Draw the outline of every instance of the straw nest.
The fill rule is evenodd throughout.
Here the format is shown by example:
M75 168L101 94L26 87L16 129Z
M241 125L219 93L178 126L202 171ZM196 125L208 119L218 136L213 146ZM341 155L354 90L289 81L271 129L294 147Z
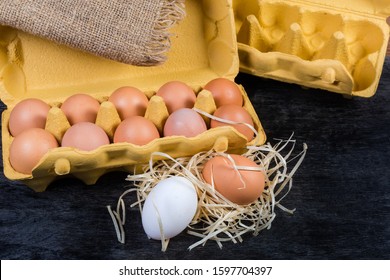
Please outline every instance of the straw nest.
M190 180L195 187L198 195L198 209L187 229L186 233L198 237L200 240L188 247L192 249L209 241L215 241L221 249L223 242L242 242L244 234L251 233L256 236L264 229L270 229L272 223L276 216L275 209L277 207L284 211L292 214L295 209L288 209L280 203L285 198L292 188L292 177L304 159L307 149L307 145L303 143L303 150L298 153L294 153L296 141L291 138L287 140L277 140L276 145L267 144L260 146L248 146L244 156L256 162L265 175L265 188L260 198L248 205L238 205L229 201L216 191L212 185L206 183L202 177L202 170L204 165L208 160L217 155L229 158L229 153L219 153L212 151L199 153L193 156L174 159L167 154L155 153L151 157L149 165L145 167L143 174L128 175L127 180L132 182L132 187L127 190L119 197L116 210L111 210L111 206L107 206L116 230L118 241L125 243L125 232L124 228L126 217L126 208L123 197L132 192L136 193L137 201L129 206L131 207L138 206L142 214L142 205L152 188L163 179L173 176L182 176ZM162 240L162 251L167 249L169 240ZM155 156L164 156L164 160L154 161ZM246 169L239 165L238 169Z

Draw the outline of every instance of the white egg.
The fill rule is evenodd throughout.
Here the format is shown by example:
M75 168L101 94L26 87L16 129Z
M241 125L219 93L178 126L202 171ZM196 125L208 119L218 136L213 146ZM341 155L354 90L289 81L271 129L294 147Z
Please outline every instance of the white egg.
M198 203L196 191L194 186L188 179L181 177L170 177L159 182L152 190L147 197L144 204L142 212L142 223L144 230L148 237L157 240L161 240L160 225L161 224L165 240L171 238L182 232L189 224L193 218L196 212Z

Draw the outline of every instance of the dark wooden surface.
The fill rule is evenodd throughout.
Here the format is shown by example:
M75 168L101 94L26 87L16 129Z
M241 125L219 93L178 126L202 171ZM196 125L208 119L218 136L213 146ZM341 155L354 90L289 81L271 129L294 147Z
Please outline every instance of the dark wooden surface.
M245 87L264 127L270 142L275 142L274 138L288 138L294 131L299 151L304 142L309 146L307 156L294 178L293 189L283 202L286 207L297 209L293 216L277 209L277 216L270 230L263 231L258 236L246 235L242 244L225 243L222 251L212 242L188 252L187 247L199 239L183 234L171 240L167 253L160 252L160 242L148 240L142 230L138 209L128 210L126 229L127 244L123 245L117 242L113 226L105 206L115 204L118 197L128 185L123 172L104 175L95 186L86 186L74 179L66 179L55 182L44 193L35 193L20 183L7 180L1 172L0 177L0 259L390 259L390 70L390 59L387 59L376 95L370 99L356 98L349 100L338 94L267 80L240 73L236 80ZM130 197L128 203L135 198Z
M387 56L390 56L390 42L388 43L387 52ZM388 20L389 21L390 23L390 20Z
M388 44L387 52L387 56L390 56L390 41ZM387 22L389 26L390 24L390 15L387 19Z
M390 42L388 45L387 52L387 56L390 56Z

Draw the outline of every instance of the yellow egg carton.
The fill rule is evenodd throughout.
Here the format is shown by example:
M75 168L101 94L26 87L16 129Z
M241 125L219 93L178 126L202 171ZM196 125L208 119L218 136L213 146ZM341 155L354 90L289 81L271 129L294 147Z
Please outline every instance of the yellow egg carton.
M250 144L264 144L266 137L258 117L243 87L240 86L244 100L244 107L252 117L257 134L256 138L248 143L247 138L232 127L227 126L210 129L192 139L179 136L162 137L140 147L129 143L116 143L102 146L93 151L88 152L66 147L55 148L47 153L29 175L20 173L14 170L9 161L9 148L13 139L8 128L9 115L14 106L20 101L27 98L38 98L45 101L51 106L46 123L46 129L52 133L59 143L70 125L60 107L66 98L77 93L86 93L97 99L101 105L95 123L103 128L111 139L116 128L121 121L115 107L108 99L114 90L123 86L132 86L138 88L145 93L150 102L144 116L154 123L161 133L169 112L160 96L155 95L158 88L168 81L178 80L184 82L194 89L197 96L195 107L210 114L214 112L216 107L211 93L202 88L212 79L222 76L233 81L239 70L239 65L233 11L231 1L199 0L186 0L186 18L173 28L172 47L169 53L167 62L162 65L150 67L144 67L122 64L60 45L6 26L0 26L0 99L8 106L2 116L2 137L4 172L7 178L21 181L37 191L44 191L53 180L67 176L73 176L80 179L87 184L94 184L102 174L115 170L132 172L148 162L152 153L157 152L166 153L175 158L213 149L220 151L231 151L243 149Z
M310 1L302 0L233 0L240 64L240 71L263 77L339 93L349 96L371 97L375 94L382 70L389 38L389 27L385 20L390 14L390 2L386 0L361 0L349 1L315 0Z

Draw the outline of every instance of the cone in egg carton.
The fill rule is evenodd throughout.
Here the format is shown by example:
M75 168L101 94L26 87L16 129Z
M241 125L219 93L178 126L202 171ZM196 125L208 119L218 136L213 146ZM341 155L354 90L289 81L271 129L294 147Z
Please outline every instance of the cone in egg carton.
M243 0L233 0L241 71L263 77L291 83L295 83L307 87L318 88L342 94L346 96L370 97L375 94L382 71L389 37L389 27L385 20L390 14L390 2L380 0L338 1L320 0L311 1Z
M0 95L7 108L2 115L2 136L4 173L9 179L22 181L37 191L43 191L53 180L67 176L73 176L88 184L94 184L102 174L115 170L122 170L126 172L138 172L149 161L151 153L162 152L176 158L214 149L220 151L232 151L245 149L248 145L264 143L266 137L259 119L243 87L232 83L239 69L236 37L234 30L234 17L231 1L202 1L190 0L185 3L186 17L176 26L172 28L171 46L167 61L162 65L146 67L123 64L64 46L6 26L1 26L0 49ZM31 99L42 104L44 115L35 132L47 135L46 146L39 150L40 141L26 145L27 152L14 160L11 153L13 144L18 144L18 135L13 135L10 127L12 114L20 104ZM214 116L223 106L218 105L218 97L214 97L215 90L207 86L209 82L219 78L231 82L241 95L239 110L249 117L248 125L240 125L247 120L234 118L227 124L225 115ZM160 90L165 84L173 94L172 101L180 101L182 93L191 92L190 104L180 113L174 112L167 97ZM133 119L138 119L138 123L129 121L122 108L133 105L128 101L122 103L119 92L130 91L132 101L137 100L142 108ZM172 128L182 125L182 129L194 129L197 121L202 124L196 135L179 134ZM28 153L28 149L41 152L30 164L26 170L15 166L34 158ZM22 112L34 114L33 105L29 104ZM35 120L31 115L16 124L31 123L25 119ZM140 137L150 135L146 142L137 142ZM42 139L38 136L27 135L26 139ZM245 136L249 126L251 131L253 136ZM168 129L167 123L171 123L172 127Z

